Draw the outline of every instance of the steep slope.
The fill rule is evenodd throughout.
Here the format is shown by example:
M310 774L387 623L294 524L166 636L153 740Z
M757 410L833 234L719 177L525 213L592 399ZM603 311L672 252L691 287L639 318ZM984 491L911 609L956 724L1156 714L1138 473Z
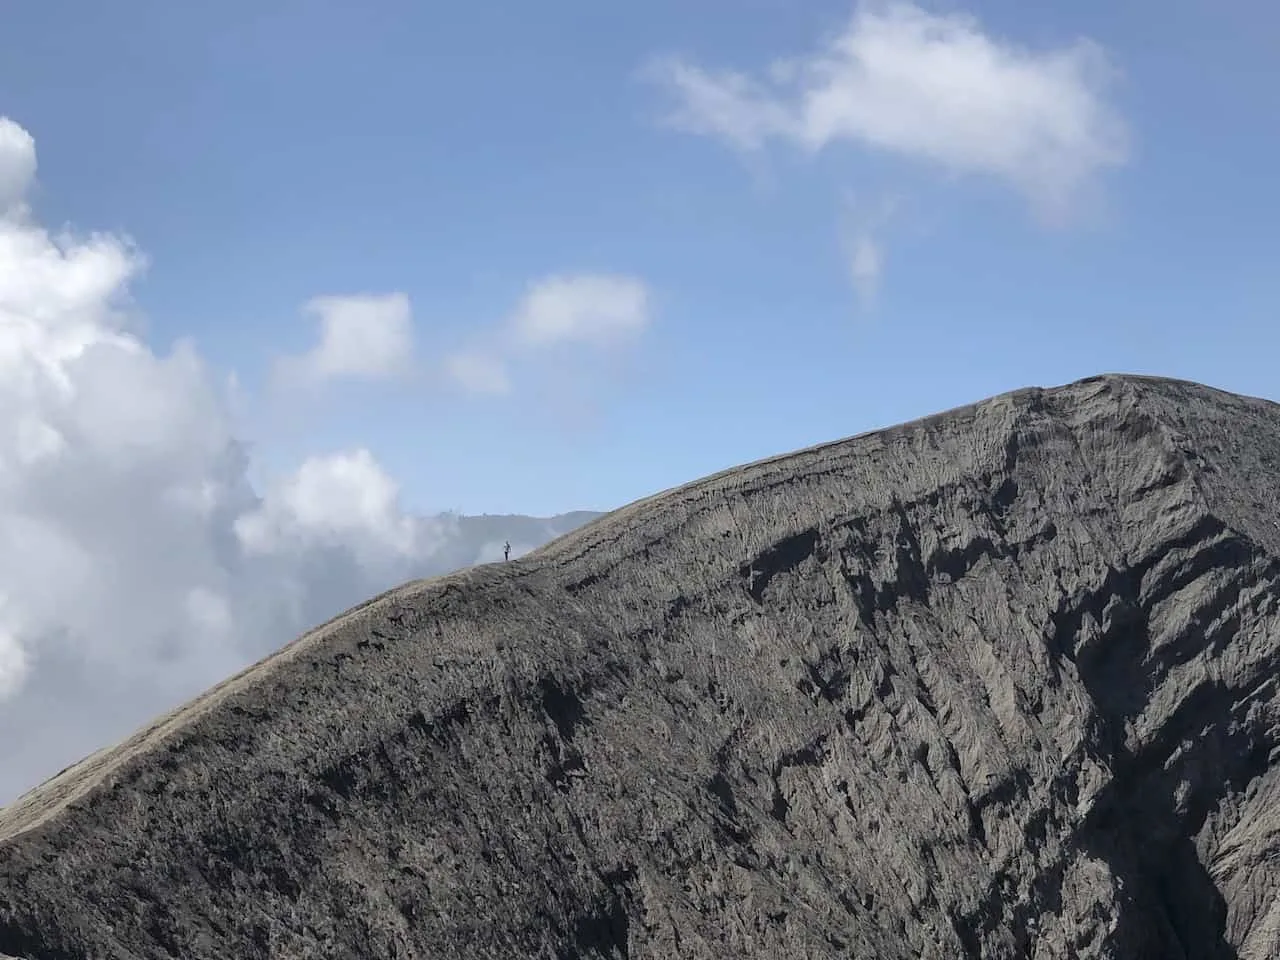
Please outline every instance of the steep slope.
M612 513L520 560L408 585L346 614L121 745L89 759L0 813L0 951L34 960L303 957L453 958L1076 957L1266 958L1280 955L1280 506L1280 406L1176 381L1104 376L1053 390L1024 390L934 417L720 474Z

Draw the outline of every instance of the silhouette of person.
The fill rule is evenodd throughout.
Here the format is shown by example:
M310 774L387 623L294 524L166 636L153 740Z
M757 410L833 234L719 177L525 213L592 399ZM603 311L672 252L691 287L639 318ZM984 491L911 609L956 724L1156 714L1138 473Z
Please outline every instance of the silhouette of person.
M509 541L507 541L504 546L504 560L509 561L509 558L511 546Z

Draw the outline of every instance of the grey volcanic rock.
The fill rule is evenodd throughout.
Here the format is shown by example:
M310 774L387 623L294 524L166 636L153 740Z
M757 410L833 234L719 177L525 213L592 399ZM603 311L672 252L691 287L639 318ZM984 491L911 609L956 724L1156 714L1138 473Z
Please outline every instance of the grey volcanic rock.
M1026 390L887 430L730 471L618 510L520 560L408 585L349 612L115 748L96 755L0 812L0 951L34 960L286 958L1276 958L1280 953L1280 407L1176 381L1104 376L1053 390Z
M601 514L580 511L547 517L445 514L408 517L421 531L424 549L413 556L366 568L349 549L339 543L312 552L281 581L277 570L274 589L270 584L251 584L249 568L241 566L244 556L234 549L227 551L234 559L222 568L242 633L235 638L235 651L220 650L218 656L192 658L187 669L164 669L157 678L126 664L117 673L86 662L71 644L46 644L17 696L0 698L0 807L91 751L120 739L159 713L167 711L231 672L275 651L297 631L330 618L346 608L409 577L435 576L502 558L504 543L510 542L514 559ZM289 602L275 602L271 590L288 590ZM121 639L107 634L102 645L109 648ZM181 651L186 645L173 636L172 645ZM11 736L4 731L21 729L24 736ZM118 658L135 660L136 650Z

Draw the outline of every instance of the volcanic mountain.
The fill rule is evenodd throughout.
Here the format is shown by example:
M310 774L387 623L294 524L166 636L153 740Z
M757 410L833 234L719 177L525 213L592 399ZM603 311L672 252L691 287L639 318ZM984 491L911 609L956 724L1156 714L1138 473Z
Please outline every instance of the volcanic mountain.
M1178 381L1107 375L1055 389L1025 389L947 413L725 472L613 512L523 558L403 586L344 614L119 745L82 761L0 812L0 952L32 960L250 960L254 958L1095 958L1277 958L1280 942L1280 406Z

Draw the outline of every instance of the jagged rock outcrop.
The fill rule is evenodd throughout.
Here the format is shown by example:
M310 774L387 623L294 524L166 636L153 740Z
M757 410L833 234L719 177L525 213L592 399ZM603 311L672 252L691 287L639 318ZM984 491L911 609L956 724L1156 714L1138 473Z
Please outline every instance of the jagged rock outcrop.
M1182 382L1103 376L1054 390L1026 390L901 426L730 471L615 511L521 560L407 585L342 616L117 747L90 758L0 813L0 951L35 960L325 958L1276 958L1280 948L1280 407Z

